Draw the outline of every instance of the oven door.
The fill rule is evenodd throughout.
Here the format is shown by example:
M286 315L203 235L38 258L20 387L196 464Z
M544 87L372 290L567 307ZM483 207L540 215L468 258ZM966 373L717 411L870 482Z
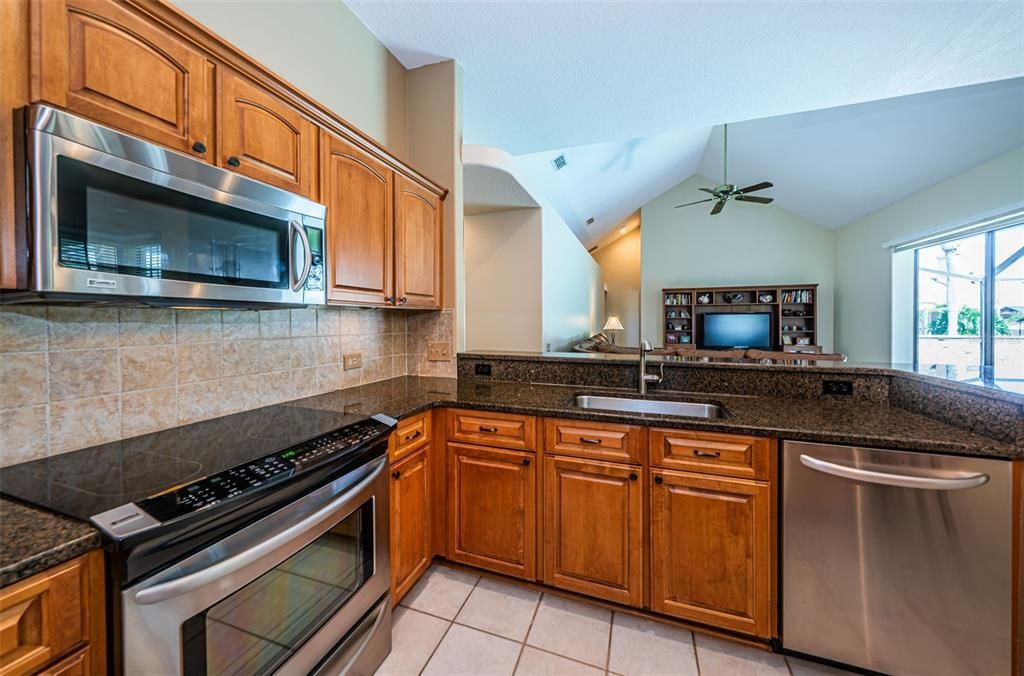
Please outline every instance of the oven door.
M324 207L303 198L77 118L44 108L28 136L31 230L31 256L30 291L53 295L84 294L94 297L133 297L144 303L188 305L220 305L232 303L301 305L326 302L319 267L322 263Z
M324 664L336 664L339 655L374 654L378 660L366 670L371 674L390 649L388 540L388 487L385 456L341 477L200 552L122 592L123 663L126 675L172 674L209 675L309 674Z

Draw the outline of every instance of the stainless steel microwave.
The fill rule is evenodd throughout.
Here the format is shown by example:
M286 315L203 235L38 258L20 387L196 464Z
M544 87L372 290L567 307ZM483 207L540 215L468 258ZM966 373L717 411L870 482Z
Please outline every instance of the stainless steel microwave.
M301 306L326 303L324 233L326 207L305 198L225 170L47 106L37 105L25 109L26 228L22 241L26 258L18 293L4 293L4 302L29 300L106 302L172 306L238 307Z

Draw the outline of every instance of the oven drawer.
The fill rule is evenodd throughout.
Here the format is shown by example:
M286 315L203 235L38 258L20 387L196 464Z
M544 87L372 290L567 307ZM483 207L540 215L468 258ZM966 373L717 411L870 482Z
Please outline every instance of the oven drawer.
M396 429L392 434L389 446L389 462L393 464L406 457L418 449L430 442L432 436L431 411L424 412L400 421Z
M536 418L524 415L453 409L448 409L447 414L447 432L449 440L520 450L535 450L535 440Z
M770 480L771 455L776 447L774 439L750 436L668 429L651 429L649 433L650 460L651 466L761 480Z

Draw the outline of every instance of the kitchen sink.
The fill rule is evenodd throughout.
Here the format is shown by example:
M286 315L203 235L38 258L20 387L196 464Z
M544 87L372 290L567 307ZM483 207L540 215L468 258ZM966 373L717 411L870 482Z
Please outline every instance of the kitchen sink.
M672 415L688 417L717 418L722 418L728 415L723 407L713 404L688 402L587 395L576 395L573 401L573 405L580 408L665 415Z

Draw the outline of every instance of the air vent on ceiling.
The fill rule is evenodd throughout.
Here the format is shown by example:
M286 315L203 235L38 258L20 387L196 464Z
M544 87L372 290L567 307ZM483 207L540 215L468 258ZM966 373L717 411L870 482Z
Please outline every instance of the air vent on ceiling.
M568 164L564 155L560 155L555 158L551 162L553 167L556 172L564 168Z
M594 219L595 218L591 217L586 220L586 225L591 225L594 223Z

